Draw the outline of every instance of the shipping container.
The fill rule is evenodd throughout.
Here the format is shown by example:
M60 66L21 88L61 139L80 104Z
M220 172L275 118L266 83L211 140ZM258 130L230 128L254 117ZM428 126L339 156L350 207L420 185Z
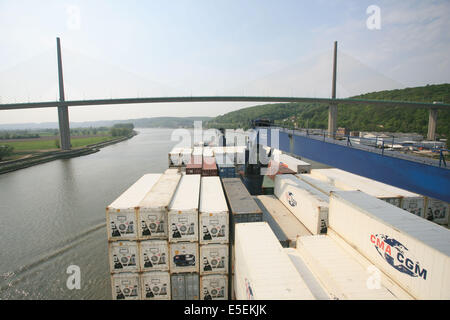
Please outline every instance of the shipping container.
M229 248L227 244L209 244L200 246L200 275L215 274L227 274L229 261L228 260L229 252Z
M113 300L141 300L141 292L139 276L137 273L121 273L119 274L113 274L111 277L112 292L112 296Z
M348 254L328 236L323 235L317 236L298 237L297 250L310 269L320 280L322 284L334 299L347 300L394 300L397 298L379 282L374 276L370 279L371 273Z
M273 195L274 193L274 176L273 178L269 177L271 176L265 175L263 179L262 187L261 187L263 195Z
M174 175L170 174L168 175L162 175L157 182L144 198L139 205L138 212L138 238L142 240L149 239L168 239L167 222L168 208L179 182L181 178L181 175Z
M244 164L237 164L236 167L236 173L239 175L244 175L246 171L246 165Z
M191 158L191 162L186 165L186 174L190 175L193 174L200 174L201 176L203 164L203 158L200 154L200 156L196 155L195 157L194 154Z
M139 251L140 269L142 272L153 271L169 271L169 253L168 242L165 240L144 240L139 243Z
M180 172L179 168L168 168L170 169L165 169L167 170L163 173L166 174L180 174Z
M290 169L288 167L281 163L271 160L268 165L267 168L261 168L261 174L267 176L268 176L273 179L274 179L275 175L282 174L296 174L297 172Z
M311 300L315 299L310 290L281 246L278 240L266 222L258 223L241 223L236 226L235 254L236 258L235 278L236 278L234 291L238 300Z
M432 221L439 224L449 226L449 203L440 200L427 197L426 199L426 203L425 218L430 221Z
M233 234L235 224L245 222L258 222L262 221L262 212L242 182L239 178L223 178L222 182L228 204L229 205L231 222L230 229L230 239L232 243L234 239Z
M185 272L194 273L199 273L199 252L198 243L194 242L178 242L169 244L170 256L170 273L187 273Z
M113 242L109 242L108 245L110 268L110 272L113 273L140 272L140 262L138 250L138 245L136 241L115 241Z
M293 248L284 248L286 253L302 278L303 279L313 295L315 299L320 300L328 300L333 299L329 292L327 292L326 288L322 285L319 279L314 275L312 271L305 262L297 250Z
M286 154L280 154L278 158L280 163L286 165L288 168L296 173L310 173L311 171L311 164L295 158Z
M216 162L214 157L205 157L204 155L203 159L202 176L217 176L218 174L218 172Z
M153 271L151 272L145 272L140 275L141 284L141 294L142 300L171 300L171 290L170 277L169 272Z
M236 176L236 170L234 165L232 164L224 164L220 165L219 163L218 168L218 172L220 177L223 178L235 178Z
M222 275L206 275L200 277L200 300L228 300L228 279L227 275Z
M298 235L299 236L311 235L311 232L287 209L274 195L262 195L256 196L254 198L263 213L263 220L267 222L279 240L283 247L295 247Z
M181 163L180 164L181 166L185 166L190 162L192 155L193 149L191 148L183 148L180 153L180 158Z
M201 244L216 243L229 243L229 218L228 207L219 177L201 177L200 200L200 205L199 209L200 213L199 222L200 238L199 240Z
M410 214L404 210L388 204L376 198L359 191L339 191L331 193L329 223L331 228L341 237L392 279L416 299L450 299L450 230L426 220Z
M199 300L199 275L195 273L180 273L178 274L172 274L171 276L172 300Z
M183 150L184 149L179 147L175 147L169 152L168 157L168 166L171 167L177 167L181 165L182 158L181 153Z
M212 148L210 147L204 147L203 150L203 155L204 159L206 157L214 157L214 153Z
M343 190L331 184L320 179L316 178L310 174L297 174L296 177L312 186L313 187L325 194L325 195L330 196L331 192L337 191L341 191Z
M112 203L106 208L106 216L108 236L108 240L112 241L115 240L133 240L137 239L137 224L136 209L142 200L160 178L162 174L146 174L137 181L130 187Z
M169 228L169 242L190 241L198 241L198 222L199 218L198 215L201 175L183 175L179 183L175 193L169 206L168 218Z
M364 177L334 168L327 169L315 169L311 170L311 174L313 177L329 183L336 187L346 191L354 191L359 190L380 199L398 207L400 207L418 216L424 217L425 201L423 196L392 186Z
M294 215L312 234L324 234L327 232L328 222L328 197L316 189L292 175L277 175L275 178L275 195Z

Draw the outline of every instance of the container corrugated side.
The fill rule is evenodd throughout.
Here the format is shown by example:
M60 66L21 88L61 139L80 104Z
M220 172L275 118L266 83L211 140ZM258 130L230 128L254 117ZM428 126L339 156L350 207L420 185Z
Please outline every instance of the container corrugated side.
M327 232L328 222L328 197L316 189L292 175L277 175L275 178L275 185L274 194L297 219L313 234L324 234Z
M348 300L395 300L396 298L392 293L379 283L372 282L371 273L348 254L328 236L324 235L319 236L307 236L298 238L297 250L310 269L320 280L323 285L333 298Z
M153 272L145 272L140 275L141 287L142 292L141 293L142 300L171 300L171 291L170 276L168 272L161 272L155 271Z
M209 244L205 245L200 245L200 275L215 274L228 274L229 259L228 261L229 252L229 248L227 244Z
M199 300L199 275L194 273L181 273L179 274L171 274L171 288L172 300Z
M106 218L107 224L108 240L125 240L123 239L132 240L137 239L137 224L136 207L138 207L140 203L145 196L152 188L160 178L162 174L145 174L113 202L106 208Z
M309 173L311 170L311 164L295 158L286 154L280 154L279 157L279 162L287 165L289 169L290 169L297 173Z
M140 267L140 271L144 272L151 271L169 271L169 253L168 242L165 240L145 240L139 242L139 253Z
M138 216L138 239L168 238L167 227L167 211L170 203L181 178L181 175L162 175L158 181L139 204L137 216Z
M236 279L234 288L237 299L242 300L252 299L257 300L315 300L314 296L298 272L267 223L261 222L259 223L243 223L236 225L236 243L235 250L236 262L235 275Z
M206 275L200 277L200 300L228 300L228 277L225 275Z
M311 232L287 209L275 196L267 195L262 195L258 196L254 196L255 200L263 212L263 220L267 222L279 240L283 247L295 247L298 235L299 236L311 235Z
M450 299L450 231L443 227L411 214L403 210L387 204L385 202L359 191L342 191L333 193L330 198L330 214L329 219L330 227L341 237L392 279L416 299Z
M136 273L121 273L119 274L113 274L111 277L112 292L112 296L113 300L141 300L141 292L139 275Z

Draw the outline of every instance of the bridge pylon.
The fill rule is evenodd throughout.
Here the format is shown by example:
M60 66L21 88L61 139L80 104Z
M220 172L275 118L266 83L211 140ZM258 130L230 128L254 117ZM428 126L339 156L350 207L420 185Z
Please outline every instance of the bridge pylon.
M68 112L68 106L63 104L58 107L58 116L60 136L60 148L63 150L71 150L70 134L70 130ZM57 50L58 68L59 90L60 102L64 102L65 100L63 77L62 61L61 52L60 38L58 36L57 41Z

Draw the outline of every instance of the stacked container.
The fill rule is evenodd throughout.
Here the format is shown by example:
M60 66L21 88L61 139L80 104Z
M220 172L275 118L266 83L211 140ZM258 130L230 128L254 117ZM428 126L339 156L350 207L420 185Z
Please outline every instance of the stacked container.
M259 223L241 223L236 225L235 252L236 256L234 286L237 300L314 300L315 298L286 253L281 246L278 240L267 223L263 222Z
M279 157L279 162L287 167L296 173L307 173L311 172L311 164L295 158L286 154L280 154Z
M112 298L120 300L141 299L142 295L142 278L139 273L144 270L142 269L140 245L138 241L137 220L137 209L141 201L157 182L161 178L162 174L146 174L137 181L112 203L106 209L106 216L108 236L108 246L110 266L112 290Z
M217 176L218 174L218 172L215 158L213 157L205 157L204 155L203 159L202 174L202 176Z
M425 199L423 196L395 187L377 181L335 168L328 169L315 169L311 170L312 177L328 183L342 190L351 191L359 190L384 201L424 218L425 203Z
M182 160L182 156L181 154L183 150L184 149L179 147L175 147L169 152L168 157L168 164L169 168L172 167L177 167L181 166Z
M198 241L199 237L198 228L199 215L200 175L183 175L169 206L168 218L169 230L169 246L170 272L172 280L172 290L174 299L195 299L199 299L198 284L199 266L200 262Z
M292 212L303 225L305 225L312 234L324 234L327 232L328 222L328 196L327 196L310 185L300 180L292 175L277 175L275 178L275 196L284 204L287 209Z
M171 297L171 285L169 273L170 259L170 253L168 239L168 208L170 204L181 178L181 174L164 174L147 194L140 203L137 211L138 223L138 238L140 241L140 255L142 270L142 299L159 299L169 300Z
M234 258L235 254L234 249L234 229L237 223L252 222L262 222L262 212L242 182L239 178L223 178L222 181L223 186L230 212L230 258L230 263L229 267L230 271L230 279L229 284L231 288L234 269Z
M330 213L329 220L330 228L356 250L416 299L450 299L450 272L450 230L406 212L374 197L359 191L338 191L332 193L330 199Z
M200 205L199 226L200 224L200 235L199 239L200 245L200 255L201 259L200 266L200 299L205 300L227 300L229 295L228 293L229 247L229 215L227 205L219 177L202 177L201 182Z

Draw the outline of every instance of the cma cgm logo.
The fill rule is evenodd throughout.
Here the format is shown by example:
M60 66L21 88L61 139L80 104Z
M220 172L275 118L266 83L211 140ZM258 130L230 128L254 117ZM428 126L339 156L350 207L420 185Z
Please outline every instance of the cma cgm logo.
M298 204L297 203L293 196L294 196L292 192L286 192L285 197L286 195L286 199L291 206L294 207Z
M408 250L406 247L396 240L387 236L388 235L379 234L373 235L373 233L370 237L371 242L375 247L380 256L384 258L388 264L389 264L395 269L412 277L420 277L426 280L427 276L427 271L425 268L421 268L419 262L414 262L413 258L408 254Z

